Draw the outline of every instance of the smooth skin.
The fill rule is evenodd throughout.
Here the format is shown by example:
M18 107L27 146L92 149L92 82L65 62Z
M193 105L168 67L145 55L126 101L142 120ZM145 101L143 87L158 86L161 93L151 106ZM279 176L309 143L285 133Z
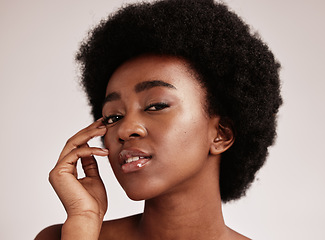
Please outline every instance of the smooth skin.
M198 82L193 71L185 61L175 57L144 55L128 61L120 66L111 77L107 87L106 96L109 96L103 106L104 122L102 118L79 132L68 141L61 154L57 164L50 174L50 182L60 198L68 214L67 221L63 225L57 225L44 229L35 239L70 239L147 240L170 239L203 240L248 239L227 227L223 221L219 184L219 170L221 154L231 146L234 140L231 128L221 126L219 116L209 116L206 110L205 91ZM144 213L116 220L102 222L107 206L106 192L98 172L96 161L93 155L108 156L109 148L109 160L116 177L128 196L135 200L145 200ZM149 161L130 171L123 170L120 155L124 150L134 154L140 152L150 156ZM104 136L105 149L90 147L86 143L95 136ZM78 180L76 173L76 163L80 157L86 177Z

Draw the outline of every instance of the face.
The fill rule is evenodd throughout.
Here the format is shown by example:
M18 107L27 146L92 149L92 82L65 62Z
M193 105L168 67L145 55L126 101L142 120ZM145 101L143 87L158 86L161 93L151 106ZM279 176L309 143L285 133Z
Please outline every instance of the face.
M156 56L141 56L125 63L116 70L109 81L107 88L105 101L102 111L107 129L104 139L105 145L109 150L109 160L115 175L128 196L135 200L149 199L161 195L183 190L200 176L206 169L206 163L209 157L210 142L213 137L214 129L213 122L204 109L205 97L205 92L195 78L185 61L177 58Z

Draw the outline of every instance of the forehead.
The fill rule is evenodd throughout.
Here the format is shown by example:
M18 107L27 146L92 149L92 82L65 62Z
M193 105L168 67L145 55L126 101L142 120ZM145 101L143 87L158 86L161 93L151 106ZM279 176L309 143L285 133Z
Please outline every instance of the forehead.
M130 60L121 65L113 74L110 79L107 86L106 95L111 92L118 91L122 89L129 88L133 87L140 82L147 81L154 81L156 80L165 82L173 85L177 89L181 89L196 88L197 91L200 91L201 87L198 80L196 78L194 70L190 69L190 64L184 60L179 58L167 56L144 55Z

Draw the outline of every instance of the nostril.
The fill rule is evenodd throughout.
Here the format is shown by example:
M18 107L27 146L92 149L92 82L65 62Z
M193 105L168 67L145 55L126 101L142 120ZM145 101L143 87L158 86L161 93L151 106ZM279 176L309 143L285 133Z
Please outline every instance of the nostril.
M117 140L121 143L123 143L127 140L131 140L129 139L141 137L141 135L137 133L134 133L128 136L128 137L123 139L121 138L120 138Z
M131 137L140 137L140 135L136 133L134 133L129 136Z

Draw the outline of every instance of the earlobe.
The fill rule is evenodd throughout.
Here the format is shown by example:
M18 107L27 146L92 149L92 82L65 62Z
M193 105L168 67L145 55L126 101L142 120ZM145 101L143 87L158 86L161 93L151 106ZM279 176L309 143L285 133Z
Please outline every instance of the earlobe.
M234 142L235 138L234 136L234 132L230 123L223 121L222 125L220 120L219 120L216 129L216 135L213 140L210 147L210 154L214 155L218 155L224 152L231 147Z

